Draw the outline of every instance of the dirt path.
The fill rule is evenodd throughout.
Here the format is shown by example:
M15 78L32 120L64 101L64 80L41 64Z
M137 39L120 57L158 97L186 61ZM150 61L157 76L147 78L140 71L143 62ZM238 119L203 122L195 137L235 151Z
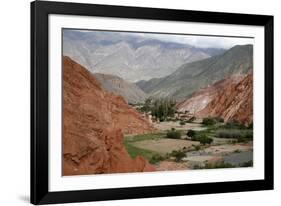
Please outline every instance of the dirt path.
M205 127L201 127L203 126L199 123L187 123L184 125L180 125L180 123L179 121L175 122L169 121L171 122L158 122L160 123L155 122L154 121L153 126L159 130L165 131L167 130L171 130L169 129L174 128L178 130L187 130L192 129L198 131L206 129Z

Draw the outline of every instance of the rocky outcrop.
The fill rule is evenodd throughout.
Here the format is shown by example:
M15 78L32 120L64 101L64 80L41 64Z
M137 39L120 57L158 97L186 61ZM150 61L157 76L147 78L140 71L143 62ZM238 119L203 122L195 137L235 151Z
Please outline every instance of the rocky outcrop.
M196 114L205 108L218 94L220 90L224 89L227 85L236 84L243 79L244 75L236 75L219 81L207 87L193 93L190 98L187 99L182 101L177 104L177 110L180 112L187 112L191 114Z
M147 120L142 117L137 111L130 107L122 97L114 94L103 91L101 86L92 74L83 67L67 57L64 57L63 80L63 156L63 175L97 174L104 173L153 171L154 169L146 160L141 157L135 159L131 159L123 144L123 134L139 134L153 131L154 129Z
M209 116L222 117L225 121L234 120L247 124L251 123L253 120L253 77L252 73L245 76L241 81L236 84L230 84L221 89L216 96L203 110L198 113L199 116Z
M205 117L222 117L226 121L232 120L236 120L246 124L252 122L253 118L253 77L252 73L245 75L235 75L217 82L214 84L198 91L194 93L191 97L177 104L177 110L181 112L187 112L194 116L202 118Z

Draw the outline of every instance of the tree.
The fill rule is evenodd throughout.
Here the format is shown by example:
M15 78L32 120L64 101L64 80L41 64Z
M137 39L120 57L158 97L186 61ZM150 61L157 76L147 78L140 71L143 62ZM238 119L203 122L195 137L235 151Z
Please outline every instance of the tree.
M189 131L188 129L187 136L192 137L193 137L197 134L196 133L195 131L190 129Z

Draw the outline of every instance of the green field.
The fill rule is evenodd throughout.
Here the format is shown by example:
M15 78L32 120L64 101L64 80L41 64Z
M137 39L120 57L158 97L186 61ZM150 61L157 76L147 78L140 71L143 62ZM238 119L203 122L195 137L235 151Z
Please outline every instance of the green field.
M141 135L131 136L125 137L124 142L125 147L129 154L134 160L138 155L143 157L149 161L154 155L158 155L158 153L156 152L144 149L138 148L132 145L132 143L140 141L151 140L155 140L163 138L165 138L166 133L160 132L162 133L145 134Z
M207 125L202 122L202 124L195 123L196 127L191 127L192 132L193 136L187 136L187 132L191 131L186 128L180 128L174 129L173 127L169 129L165 127L165 130L161 130L157 133L146 134L131 136L125 136L124 141L124 145L130 156L134 159L138 156L141 156L150 162L150 163L155 164L164 160L170 160L174 153L182 153L184 154L191 151L203 151L208 148L212 148L217 145L234 145L241 143L245 143L253 141L253 132L252 125L246 126L237 123L233 123L211 122L209 117L208 123L212 123ZM181 134L176 136L167 135L172 132L176 132ZM186 126L193 125L191 124Z

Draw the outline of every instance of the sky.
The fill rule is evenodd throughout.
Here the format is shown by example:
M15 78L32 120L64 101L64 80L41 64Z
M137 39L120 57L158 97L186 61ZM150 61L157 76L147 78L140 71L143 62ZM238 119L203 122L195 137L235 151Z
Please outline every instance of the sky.
M227 37L207 36L187 35L181 35L161 34L154 34L139 33L133 35L146 36L152 38L158 39L164 41L171 41L179 43L185 43L189 44L193 46L204 48L219 48L228 49L236 45L254 44L254 39L252 38Z
M192 35L166 34L141 33L127 32L116 32L116 33L123 34L127 35L127 34L135 36L139 36L147 38L151 38L169 42L173 42L187 44L197 47L204 48L217 48L228 49L236 45L254 44L254 39L252 38L233 37L213 36L208 36ZM88 30L80 30L80 32L92 32L94 31ZM111 33L115 33L115 32L108 31Z

